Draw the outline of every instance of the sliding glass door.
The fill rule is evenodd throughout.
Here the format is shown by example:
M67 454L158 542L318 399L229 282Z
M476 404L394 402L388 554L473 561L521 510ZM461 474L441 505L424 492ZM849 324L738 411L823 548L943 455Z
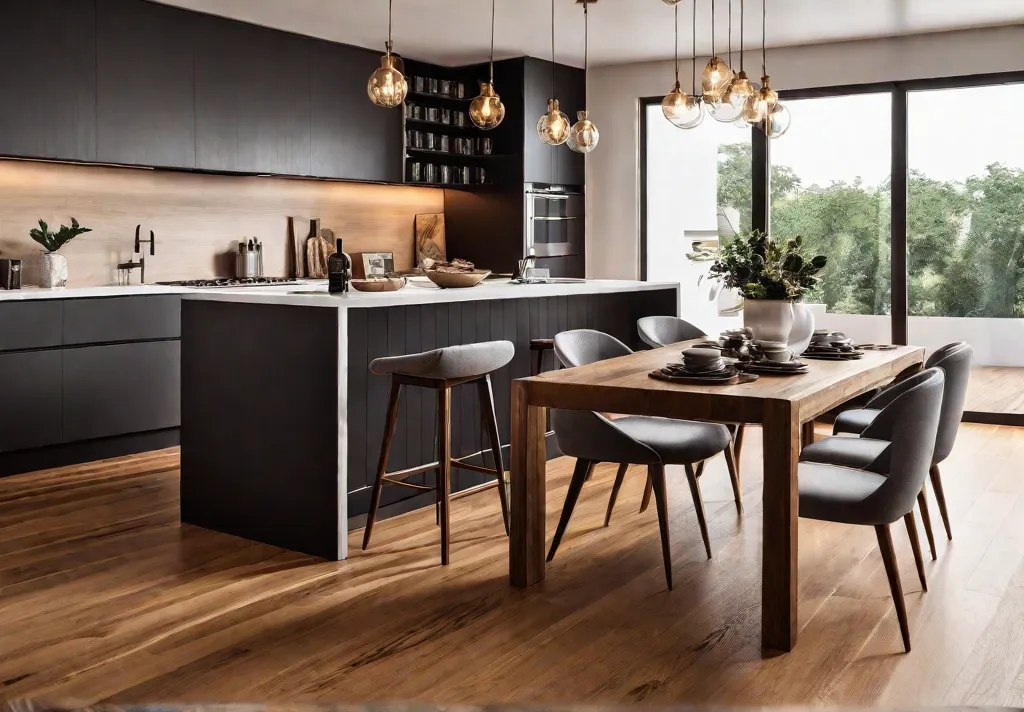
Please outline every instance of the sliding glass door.
M770 143L771 183L770 229L774 236L787 237L804 236L807 253L827 255L828 264L821 274L821 287L808 301L814 305L818 327L841 331L861 343L889 343L891 339L891 179L892 152L890 92L787 100L794 121L787 136Z
M1024 113L1024 84L1000 84L991 86L913 90L908 92L908 219L907 223L909 342L933 349L953 341L966 340L975 348L975 368L968 391L967 410L992 414L1024 414L1024 135L1013 118Z

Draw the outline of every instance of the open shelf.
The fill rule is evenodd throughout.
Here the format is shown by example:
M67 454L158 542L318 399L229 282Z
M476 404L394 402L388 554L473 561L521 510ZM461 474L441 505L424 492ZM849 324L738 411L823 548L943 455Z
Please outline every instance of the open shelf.
M432 121L424 119L406 118L406 123L415 123L441 126L456 130L467 130L472 129L477 130L481 130L470 122L470 123L460 126L453 123L446 123L439 121Z
M411 96L423 98L439 99L449 101L461 103L471 103L474 97L469 97L461 98L443 94L437 93L407 91L407 97Z
M460 189L486 187L490 187L495 184L492 182L467 184L463 183L430 183L419 181L406 181L403 185L422 187L447 188Z
M484 159L513 157L508 154L463 154L450 151L443 151L435 149L430 149L407 147L407 152L423 153L448 156L457 158L476 159L480 158Z

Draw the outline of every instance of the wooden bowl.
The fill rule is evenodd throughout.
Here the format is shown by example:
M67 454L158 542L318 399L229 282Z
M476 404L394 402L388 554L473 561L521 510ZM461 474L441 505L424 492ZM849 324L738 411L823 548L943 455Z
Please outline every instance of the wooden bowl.
M361 292L391 292L400 290L406 286L406 280L404 277L391 277L382 279L353 279L350 283L353 288Z
M427 270L427 277L436 285L441 288L463 288L474 287L480 284L490 274L490 270L474 270L473 272L459 273L440 272L435 270Z

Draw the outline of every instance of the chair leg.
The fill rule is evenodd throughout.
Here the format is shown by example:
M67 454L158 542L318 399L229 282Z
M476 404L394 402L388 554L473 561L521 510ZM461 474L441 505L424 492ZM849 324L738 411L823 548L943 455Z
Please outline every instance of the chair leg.
M744 433L745 431L745 426L742 422L736 425L736 431L733 440L733 449L734 455L737 465L739 465L741 458L741 453Z
M910 541L912 548L919 577L923 591L927 592L928 588L919 538L916 526L916 522L913 511L906 513L904 518Z
M490 376L488 375L478 381L478 390L481 409L491 446L491 450L494 469L497 471L498 489L503 521L506 535L509 535L508 491L506 485L498 428L495 415L492 386Z
M673 587L668 510L667 491L664 464L649 465L649 475L652 482L658 515L664 567L668 589L671 591Z
M392 380L386 417L386 425L380 453L376 477L372 491L370 507L367 518L362 546L363 550L367 550L379 505L392 441L395 433L399 411L399 404L402 386Z
M878 542L888 579L898 618L905 649L909 653L911 648L909 628L898 567L896 562L892 539L888 525L876 525L875 529Z
M700 478L703 474L705 469L706 461L702 460L697 465L695 471L696 477Z
M576 463L558 525L546 560L552 561L569 522L583 486L597 463L579 458Z
M533 370L531 375L535 376L540 374L543 369L543 358L544 350L535 350L534 353L534 361Z
M618 468L608 504L604 526L609 526L610 520L617 497L625 476L628 467L628 463L621 463Z
M727 444L723 453L726 461L734 494L734 498L738 513L742 515L743 511L742 494L739 473L736 461L733 454L733 442Z
M649 471L647 478L640 508L639 513L644 513L649 506L653 489L653 481Z
M697 477L692 465L686 464L685 468L687 479L689 484L700 529L708 559L712 558L709 536L704 507Z
M949 519L945 497L939 469L937 465L933 465L930 470L930 477L936 499L939 506L940 513L947 535L948 540L952 539L951 529Z
M923 487L917 498L919 506L921 512L921 516L929 546L932 560L936 560L937 558L935 542L931 522L928 501L927 503L926 487Z
M442 565L448 565L450 549L450 488L451 466L451 388L440 388L438 392L437 414L438 420L438 450L439 476L437 485L440 504L441 538L441 555Z

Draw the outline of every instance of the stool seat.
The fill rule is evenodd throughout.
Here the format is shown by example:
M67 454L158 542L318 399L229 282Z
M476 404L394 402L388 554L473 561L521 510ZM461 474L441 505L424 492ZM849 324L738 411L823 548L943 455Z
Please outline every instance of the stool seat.
M507 365L514 357L514 345L507 341L487 342L447 347L421 353L399 356L376 358L370 364L370 370L377 375L401 375L419 378L445 380L472 378L488 374Z
M554 339L539 338L530 340L530 350L536 351L539 350L544 351L542 350L554 349Z

